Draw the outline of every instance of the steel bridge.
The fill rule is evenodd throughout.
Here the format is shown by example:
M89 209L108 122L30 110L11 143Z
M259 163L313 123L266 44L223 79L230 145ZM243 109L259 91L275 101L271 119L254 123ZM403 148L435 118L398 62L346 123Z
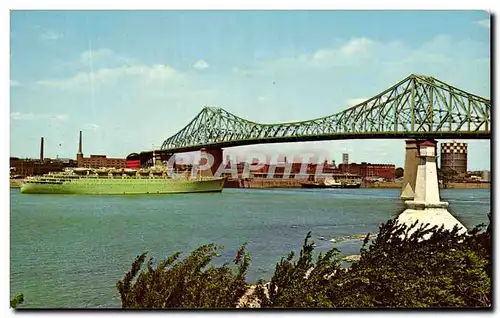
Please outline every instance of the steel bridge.
M261 124L244 119L230 113L221 108L206 107L184 128L163 142L160 150L171 153L186 152L206 148L222 148L255 144L330 140L345 139L392 138L488 139L491 135L490 124L491 100L467 92L432 77L413 74L377 95L361 103L336 114L306 121L274 124Z

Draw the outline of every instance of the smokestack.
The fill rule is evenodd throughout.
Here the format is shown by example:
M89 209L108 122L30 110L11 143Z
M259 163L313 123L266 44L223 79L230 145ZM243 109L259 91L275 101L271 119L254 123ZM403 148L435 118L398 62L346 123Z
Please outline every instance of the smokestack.
M40 161L43 161L44 159L44 137L41 137L40 155Z
M79 143L78 154L82 154L82 131L80 131L79 134Z

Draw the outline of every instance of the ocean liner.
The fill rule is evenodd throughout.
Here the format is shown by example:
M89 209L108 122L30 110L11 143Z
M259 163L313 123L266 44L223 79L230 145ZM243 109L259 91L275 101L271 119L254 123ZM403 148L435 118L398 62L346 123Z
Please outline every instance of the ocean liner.
M162 166L155 166L147 169L104 169L76 168L67 170L63 172L51 173L40 176L30 177L25 180L21 186L20 192L26 194L68 194L113 195L154 194L192 193L213 192L221 192L223 189L225 178L221 177L191 176L187 174L175 175L168 174L166 168Z

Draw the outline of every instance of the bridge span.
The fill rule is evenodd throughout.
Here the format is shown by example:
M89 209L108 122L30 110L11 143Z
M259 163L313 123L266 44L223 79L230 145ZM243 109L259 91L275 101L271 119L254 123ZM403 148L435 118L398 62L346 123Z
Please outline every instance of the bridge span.
M491 104L490 100L459 89L432 77L413 74L375 96L361 103L336 114L306 121L274 124L261 124L239 117L220 108L206 107L181 130L163 142L160 150L173 153L193 151L203 148L223 148L255 144L314 141L343 139L394 138L485 139L490 138L490 114Z

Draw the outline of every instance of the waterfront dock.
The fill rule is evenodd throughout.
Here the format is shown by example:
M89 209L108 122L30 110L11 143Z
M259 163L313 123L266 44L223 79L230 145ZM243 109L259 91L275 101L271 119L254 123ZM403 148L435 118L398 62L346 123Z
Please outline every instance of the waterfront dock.
M304 180L292 179L259 179L256 178L252 179L227 179L224 188L255 188L259 189L270 188L301 188L301 183ZM439 189L490 189L491 184L489 182L473 183L460 183L457 182L453 183L448 183L445 185L441 184ZM393 189L402 189L402 182L363 182L360 188L370 188Z

